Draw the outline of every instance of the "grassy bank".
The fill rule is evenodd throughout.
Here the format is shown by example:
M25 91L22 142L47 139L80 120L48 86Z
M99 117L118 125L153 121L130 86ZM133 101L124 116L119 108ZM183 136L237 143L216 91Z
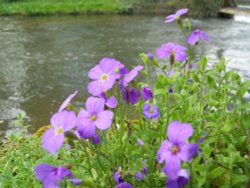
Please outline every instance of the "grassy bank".
M205 2L197 0L190 0L186 1L180 0L161 0L157 1L149 0L60 0L0 0L0 15L40 15L75 14L121 14L134 13L138 14L143 13L159 13L168 14L174 12L178 9L184 7L188 7L190 11L189 10L189 15L194 16L215 16L222 5L223 1L221 0L212 0Z
M6 0L0 0L0 15L40 15L63 14L77 14L100 13L118 13L126 11L126 6L122 3L120 1L114 0L76 0L27 0L11 2L6 2Z

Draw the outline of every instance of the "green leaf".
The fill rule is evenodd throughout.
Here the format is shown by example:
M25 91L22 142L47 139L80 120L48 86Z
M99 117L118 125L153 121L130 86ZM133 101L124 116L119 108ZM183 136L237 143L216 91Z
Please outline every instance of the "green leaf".
M217 89L217 86L213 78L209 76L207 76L207 82L209 86L215 89Z
M218 167L214 169L209 173L209 177L212 178L216 178L222 175L225 171L225 169L221 167Z
M240 184L245 183L246 183L248 179L247 175L233 175L233 185L238 183L242 183Z

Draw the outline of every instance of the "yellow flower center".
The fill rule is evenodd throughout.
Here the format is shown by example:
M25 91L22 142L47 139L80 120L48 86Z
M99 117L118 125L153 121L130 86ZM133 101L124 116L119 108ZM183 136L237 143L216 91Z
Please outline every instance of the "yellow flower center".
M154 111L153 109L150 109L150 112L151 114L155 112Z
M115 70L115 73L119 73L120 71L121 70L117 67Z
M179 147L177 146L173 146L171 149L172 153L176 154L177 153L179 152Z
M105 81L108 77L108 74L102 74L101 79L101 81Z
M95 115L91 116L91 120L94 121L98 120L97 119L97 117L98 116Z
M56 134L57 135L61 134L63 132L63 128L61 127L57 129Z

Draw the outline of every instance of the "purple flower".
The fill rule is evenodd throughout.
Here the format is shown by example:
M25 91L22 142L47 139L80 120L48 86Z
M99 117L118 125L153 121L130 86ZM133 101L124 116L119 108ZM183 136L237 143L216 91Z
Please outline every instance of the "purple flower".
M85 132L83 131L85 130L77 130L76 129L75 134L79 139L83 138L86 139L90 139L90 141L94 144L99 144L100 142L100 136L97 134L96 133L92 135L88 134L87 133L87 137Z
M121 173L122 171L121 167L119 166L117 171L115 172L114 177L116 184L117 184L115 188L132 188L134 187L130 184L124 181L124 180Z
M116 96L112 96L108 98L107 98L105 93L104 92L100 94L100 98L103 98L105 101L105 105L110 108L116 108L116 107L118 104L118 102L116 98L114 97Z
M63 183L65 176L66 178L67 176L74 185L78 185L82 182L81 181L80 179L72 179L73 177L72 171L68 169L60 166L59 167L55 167L51 165L47 164L40 164L35 167L35 175L38 180L42 181L44 188L60 188L59 183L61 180Z
M53 128L49 129L44 133L43 138L43 148L52 153L55 154L59 148L63 145L64 139L64 133L74 128L75 127L76 117L75 113L72 111L63 111L57 113L52 116L50 122Z
M190 63L192 64L189 65L189 69L192 70L196 69L199 67L195 64ZM185 71L186 71L188 65L187 61L182 67L181 69Z
M77 128L79 132L82 132L82 134L85 139L90 138L94 136L96 131L96 127L101 130L104 130L110 127L112 123L113 116L113 112L112 112L108 110L104 110L104 106L105 102L104 99L97 98L93 97L89 97L86 102L86 110L84 109L79 112L77 119Z
M188 49L184 46L178 44L172 43L165 43L167 44L162 44L160 48L158 48L156 53L158 57L158 58L162 59L163 58L168 58L173 57L174 60L179 61L185 61L187 58L186 50Z
M148 59L153 60L154 58L152 53L150 52L147 54L148 58Z
M99 64L94 67L89 71L88 76L89 78L95 80L88 84L88 92L95 96L99 95L99 94L112 88L115 82L115 80L121 76L120 74L120 70L123 66L122 64L114 59L105 57L101 60Z
M153 98L153 94L151 88L147 86L143 87L142 86L141 92L143 101L144 100L152 99Z
M169 188L184 188L186 184L187 184L189 180L189 176L187 170L183 169L182 169L178 172L178 178L174 180L173 180L169 178L167 179L166 186Z
M168 89L169 94L170 93L173 93L174 89L173 91L173 86L170 86Z
M137 139L137 144L140 145L144 145L144 143L141 139Z
M172 71L171 69L169 73L168 74L169 79L170 78L175 75L175 72L172 68Z
M58 112L62 112L68 105L73 98L75 97L78 92L77 89L73 94L69 95L65 101L63 102L58 111Z
M115 188L132 188L134 187L130 184L126 182L123 182L117 185L116 186Z
M174 121L169 124L168 129L168 133L167 131L169 141L167 140L163 141L157 154L157 159L159 163L166 162L164 169L167 175L170 179L177 179L178 175L178 173L181 169L181 160L185 162L187 162L193 157L196 155L198 148L198 144L191 143L187 143L188 138L193 135L193 129L191 125L186 123L181 123L177 121Z
M149 103L147 103L143 105L143 114L146 118L151 119L151 118L156 119L160 116L159 110L158 109L156 105L151 106Z
M172 14L166 17L165 23L169 23L174 21L179 18L181 18L179 17L187 13L188 11L188 9L186 8L182 8L184 9L180 9L174 14Z
M201 134L203 135L199 138L198 142L202 143L202 141L203 143L205 138L208 134L208 130L207 128L204 134Z
M114 177L116 184L119 184L125 181L124 180L122 177L121 172L121 167L119 166L117 171L115 172Z
M120 80L120 84L123 88L124 86L126 87L128 86L128 82L129 83L137 76L139 71L141 71L144 67L140 65L138 66L137 66L131 70L131 71L124 75L121 81Z
M142 170L137 171L135 177L138 181L141 181L148 173L148 167L144 166L143 166Z
M140 96L140 92L135 88L126 88L126 87L122 89L122 91L123 99L133 105L134 104L136 104L139 100Z
M91 138L91 142L94 144L99 144L100 142L100 136L97 134L96 134Z
M190 45L194 45L198 42L200 38L206 41L207 42L211 41L210 40L210 39L204 31L197 29L193 31L192 31L190 35L187 37L187 41Z

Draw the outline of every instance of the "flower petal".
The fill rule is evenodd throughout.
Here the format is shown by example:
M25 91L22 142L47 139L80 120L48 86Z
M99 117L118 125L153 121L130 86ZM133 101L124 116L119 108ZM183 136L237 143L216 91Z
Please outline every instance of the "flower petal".
M138 181L141 181L142 180L144 176L140 170L136 172L135 177Z
M151 88L147 86L146 87L142 87L141 91L142 99L145 100L152 99L153 98L153 94Z
M77 133L81 138L88 139L92 137L96 134L96 128L94 123L92 122L91 124L84 126L83 126L80 128L78 128Z
M57 181L59 181L57 177L55 172L50 172L52 173L49 173L47 177L43 180L43 187L46 188L60 188L59 184L58 184L59 182Z
M80 185L82 182L82 180L80 179L69 179L70 182L74 185Z
M151 108L150 104L147 103L143 105L143 110L142 108L143 112L142 112L144 116L148 119L152 118L152 116L150 112L150 106Z
M63 131L65 132L70 130L74 128L76 124L76 116L74 111L63 111L62 114L64 117L64 121L62 122L63 124L62 123Z
M99 94L103 92L102 83L100 80L95 80L97 81L93 81L88 84L87 88L88 92L94 96L98 96Z
M122 81L125 85L132 81L138 74L138 72L142 70L143 68L144 70L144 67L140 65L135 67L126 75L125 76Z
M38 180L42 181L46 178L49 173L54 171L57 169L53 166L48 164L40 164L36 166L35 169L35 175Z
M99 68L101 67L98 65L94 66L88 73L88 77L91 79L95 80L99 80L100 79L102 74L103 74L103 70Z
M58 112L62 112L68 105L73 98L75 97L78 92L77 89L73 94L69 95L66 100L62 103L58 111Z
M190 45L195 45L196 43L196 41L197 43L199 39L199 35L196 35L193 31L187 38L187 43L192 44Z
M115 75L115 69L117 64L115 59L109 58L110 57L105 57L101 59L99 63L100 69L101 69L103 73L105 73L109 75L113 75L111 74Z
M168 129L167 131L168 137L171 143L175 145L178 145L186 142L186 141L193 133L193 129L191 125L186 123L181 123L177 121L173 121L168 125Z
M177 16L180 16L187 13L188 11L188 9L186 8L181 8L183 9L179 9L176 13Z
M135 88L130 88L126 89L129 91L127 91L128 95L128 102L133 105L134 104L135 104L139 101L140 97L140 92Z
M103 111L104 109L105 100L100 98L90 97L89 97L86 102L86 108L90 115L95 115L99 112Z
M200 32L200 37L204 40L208 42L210 41L210 37L205 33L207 32L201 31Z
M94 144L99 144L100 142L100 136L98 134L94 134L92 138L91 137L91 142Z
M180 61L181 62L186 60L187 59L187 55L186 52L182 51L177 51L175 54L175 59L176 61Z
M174 21L176 18L176 14L172 14L168 16L164 19L166 19L165 22L165 23L169 23Z
M168 178L166 183L166 187L169 188L181 188L183 187L179 187L178 180L176 179L177 180L173 180L169 178Z
M116 186L115 188L132 188L134 187L130 184L126 182L123 182L117 185Z
M50 153L55 154L59 148L63 145L64 139L64 134L58 134L57 136L54 129L49 129L44 133L43 138L43 148L50 152Z
M157 153L157 160L160 164L161 163L165 160L166 162L169 156L170 154L171 156L170 148L171 150L172 145L169 141L165 140L166 141L163 141Z
M95 125L98 126L96 127L102 130L104 130L110 127L112 123L113 115L114 115L113 112L109 111L105 111L98 113L97 118L97 120L95 121Z
M77 121L76 119L77 129L81 129L85 126L89 126L93 124L91 118L91 114L87 111L83 109L84 110L81 110L78 114Z
M185 144L180 147L180 151L178 153L178 157L179 155L180 159L186 162L187 162L193 157L197 154L198 148L198 144L194 144L190 143L191 144Z
M169 156L163 169L163 171L168 177L169 178L174 180L178 178L178 174L181 168L181 162L178 156L176 155L169 155Z
M57 173L55 174L57 174L57 178L61 180L65 180L63 179L67 176L69 178L73 178L73 174L72 174L71 170L68 169L64 167L59 166L57 169Z
M110 108L116 108L116 107L118 103L117 98L116 100L115 96L112 96L107 99L105 104Z
M52 116L50 120L50 124L56 129L60 128L61 127L62 127L64 119L64 115L63 114L65 113L61 112L58 112L56 113Z

